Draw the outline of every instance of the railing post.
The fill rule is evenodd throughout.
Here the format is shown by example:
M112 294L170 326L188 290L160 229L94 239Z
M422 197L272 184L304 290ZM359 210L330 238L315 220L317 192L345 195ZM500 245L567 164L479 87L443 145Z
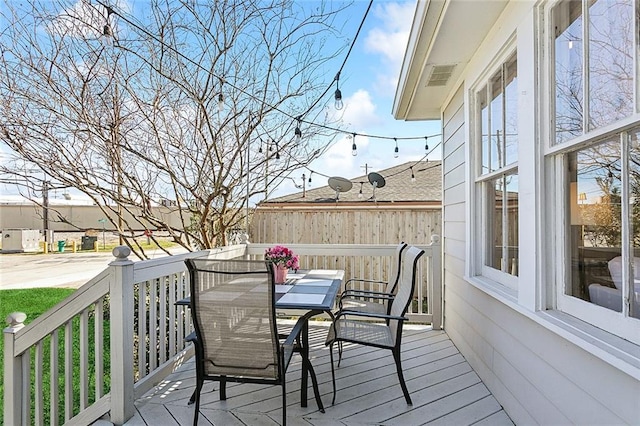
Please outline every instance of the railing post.
M442 263L442 257L440 240L440 236L436 235L431 235L432 257L432 283L433 301L435 302L432 306L432 328L438 330L442 329L443 313L443 300Z
M249 236L246 232L240 236L240 244L244 244L245 246L245 250L244 259L246 260L250 260L249 249L250 240L249 242Z
M134 337L134 262L128 259L131 251L127 246L117 246L112 252L116 260L109 264L113 272L113 278L110 283L110 313L111 391L111 422L117 425L122 425L135 414L134 401L133 341Z
M15 312L7 315L6 322L10 325L2 331L4 331L4 399L3 403L4 413L4 424L9 425L18 425L22 424L23 371L22 354L15 357L15 334L24 327L24 322L26 319L26 314L19 312Z

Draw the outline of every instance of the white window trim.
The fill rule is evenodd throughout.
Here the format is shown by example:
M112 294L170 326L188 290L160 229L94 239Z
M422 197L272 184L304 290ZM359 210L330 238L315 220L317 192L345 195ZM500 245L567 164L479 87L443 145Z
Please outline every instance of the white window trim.
M478 116L477 93L488 83L490 78L515 54L517 59L517 39L514 33L505 45L470 87L467 92L468 96L470 132L469 157L472 161L470 169L469 190L469 206L467 223L470 223L470 250L467 274L468 279L486 283L488 281L499 286L504 286L508 293L517 295L519 281L517 277L486 265L486 255L484 246L488 238L487 229L483 222L487 199L481 195L481 183L518 169L518 161L482 175L480 174L482 167L482 153L481 148L478 144L478 135L481 131Z
M585 324L585 330L595 327L640 346L639 320L623 314L565 294L564 287L569 275L567 268L570 262L569 249L566 244L568 231L565 225L565 219L569 213L564 198L566 183L566 175L564 171L564 154L575 151L608 139L617 134L640 127L640 112L604 127L586 131L583 135L555 145L550 144L555 140L553 133L555 128L553 99L555 95L554 82L554 61L551 55L553 51L554 35L551 29L552 22L551 11L562 0L548 1L544 8L544 18L538 31L543 34L541 51L550 53L543 58L545 72L541 87L547 88L539 93L543 113L551 119L541 121L542 128L541 135L548 135L542 144L545 186L546 190L542 195L543 202L548 208L544 209L542 220L552 232L543 236L543 247L547 248L543 261L543 270L548 270L546 287L543 292L548 296L542 302L541 308L550 314L559 316L570 315ZM636 93L636 103L640 102L640 96ZM636 85L640 84L640 78L636 77L638 81Z

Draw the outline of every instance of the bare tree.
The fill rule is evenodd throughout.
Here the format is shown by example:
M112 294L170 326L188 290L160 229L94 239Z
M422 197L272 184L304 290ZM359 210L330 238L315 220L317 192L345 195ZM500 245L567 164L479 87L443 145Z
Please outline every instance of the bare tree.
M1 32L0 93L2 97L0 139L24 160L37 165L56 181L80 190L92 198L139 256L145 257L131 230L160 229L168 231L176 242L190 249L226 245L229 230L244 227L249 215L249 201L265 198L291 171L317 158L326 148L336 133L311 123L325 124L324 103L318 101L333 78L331 64L346 43L330 44L326 41L341 38L334 25L342 9L283 0L194 2L186 0L152 0L140 12L88 0L75 2L31 0L7 4L0 14L9 25ZM181 220L176 225L151 207L164 200ZM295 137L294 128L301 128L302 138Z

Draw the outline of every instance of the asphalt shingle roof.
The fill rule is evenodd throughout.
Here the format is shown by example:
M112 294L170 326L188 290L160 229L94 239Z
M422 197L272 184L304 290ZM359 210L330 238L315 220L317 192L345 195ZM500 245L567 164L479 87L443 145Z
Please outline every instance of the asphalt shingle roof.
M376 172L384 177L386 182L384 187L375 189L376 202L442 202L442 187L441 160L433 161L409 162ZM306 196L301 192L266 200L259 204L284 203L335 203L336 192L327 185L306 190ZM372 201L373 188L365 174L354 178L349 179L353 184L351 191L339 193L339 201L352 203ZM411 182L411 165L417 181ZM358 197L361 186L363 195L362 199ZM315 182L325 178L316 178Z

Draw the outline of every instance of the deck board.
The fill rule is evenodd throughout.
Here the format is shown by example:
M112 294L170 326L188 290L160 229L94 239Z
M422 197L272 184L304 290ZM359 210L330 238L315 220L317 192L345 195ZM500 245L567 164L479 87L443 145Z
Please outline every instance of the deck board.
M407 327L403 333L402 360L405 379L413 401L412 407L406 404L398 381L391 351L345 344L341 365L336 370L337 397L335 405L331 406L332 390L329 348L324 345L328 323L315 323L310 328L310 357L318 378L320 392L327 412L321 413L317 408L309 380L309 399L307 407L300 407L300 393L299 386L301 363L299 356L294 357L287 373L287 424L295 426L318 426L339 425L350 426L373 425L452 425L509 425L513 424L501 407L444 332L420 326ZM280 387L276 386L228 383L227 388L227 401L219 401L218 382L205 382L201 398L200 425L267 426L280 425L282 415ZM186 404L195 386L195 368L191 360L136 402L136 415L126 424L130 426L147 425L179 425L192 424L195 406ZM337 363L337 348L333 350Z

